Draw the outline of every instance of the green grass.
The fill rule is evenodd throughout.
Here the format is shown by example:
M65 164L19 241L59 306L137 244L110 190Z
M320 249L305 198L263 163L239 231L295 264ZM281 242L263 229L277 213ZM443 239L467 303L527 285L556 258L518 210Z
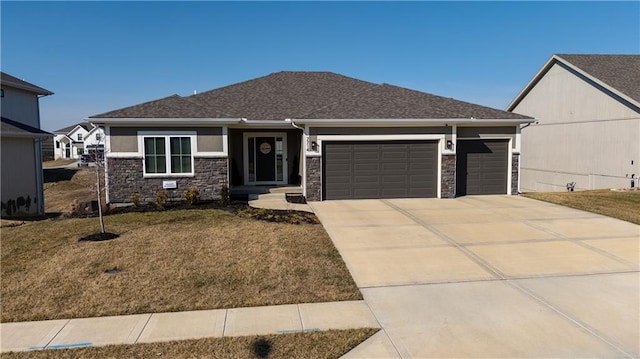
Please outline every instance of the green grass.
M186 358L269 358L273 359L284 358L338 358L378 331L378 329L354 329L352 330L335 330L319 332L288 334L263 336L229 337L142 344L124 345L114 345L102 347L92 347L72 349L54 349L38 351L2 353L2 359L69 359L76 358L91 359L114 358L173 358L177 359Z
M622 191L600 190L594 190L590 191L566 192L533 193L524 193L523 196L530 198L558 204L569 207L604 215L637 224L640 224L640 191Z

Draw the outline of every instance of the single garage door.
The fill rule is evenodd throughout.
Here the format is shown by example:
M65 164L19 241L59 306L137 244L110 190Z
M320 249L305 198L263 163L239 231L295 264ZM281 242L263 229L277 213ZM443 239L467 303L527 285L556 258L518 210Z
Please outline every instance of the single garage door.
M508 141L504 140L459 140L457 143L456 196L469 195L498 194L507 194L508 158Z
M437 158L438 152L437 141L363 141L343 142L323 142L323 199L357 199L423 197L437 197Z

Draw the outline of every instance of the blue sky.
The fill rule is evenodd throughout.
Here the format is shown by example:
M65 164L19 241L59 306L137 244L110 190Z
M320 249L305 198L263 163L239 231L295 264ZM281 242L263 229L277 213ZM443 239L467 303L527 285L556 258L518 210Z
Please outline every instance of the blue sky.
M640 53L640 2L236 2L19 2L1 1L1 67L3 71L53 91L54 95L41 100L42 128L50 131L78 122L91 115L175 94L188 95L284 70L329 71L377 83L383 82L493 107L504 108L553 53Z

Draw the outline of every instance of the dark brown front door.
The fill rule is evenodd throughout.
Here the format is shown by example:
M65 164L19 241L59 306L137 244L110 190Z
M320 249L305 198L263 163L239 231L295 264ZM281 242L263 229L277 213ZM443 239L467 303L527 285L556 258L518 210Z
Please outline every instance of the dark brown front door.
M256 155L256 181L261 182L267 182L276 181L275 170L276 159L275 152L276 154L275 137L255 137L256 145L255 151Z

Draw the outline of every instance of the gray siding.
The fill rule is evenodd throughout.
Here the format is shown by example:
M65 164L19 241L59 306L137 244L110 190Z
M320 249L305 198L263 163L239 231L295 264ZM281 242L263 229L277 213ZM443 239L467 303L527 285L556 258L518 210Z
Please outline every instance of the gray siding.
M1 189L2 215L29 214L36 214L38 210L37 202L43 200L38 195L35 158L35 147L33 139L13 138L2 138L1 145L1 155L2 167L1 176L2 184Z
M457 127L457 139L470 139L511 138L512 142L512 146L515 147L516 143L516 126L490 126L486 127Z
M309 135L313 136L320 135L386 135L409 134L452 134L452 127L309 127Z
M222 127L208 127L204 128L196 127L110 127L110 144L112 152L138 152L138 144L137 135L138 131L162 131L166 132L177 131L195 131L197 134L197 150L200 152L223 152L223 146Z
M4 89L4 97L0 98L0 106L2 110L2 116L10 119L36 128L40 128L39 110L38 99L37 95L31 92L3 85L1 89Z

